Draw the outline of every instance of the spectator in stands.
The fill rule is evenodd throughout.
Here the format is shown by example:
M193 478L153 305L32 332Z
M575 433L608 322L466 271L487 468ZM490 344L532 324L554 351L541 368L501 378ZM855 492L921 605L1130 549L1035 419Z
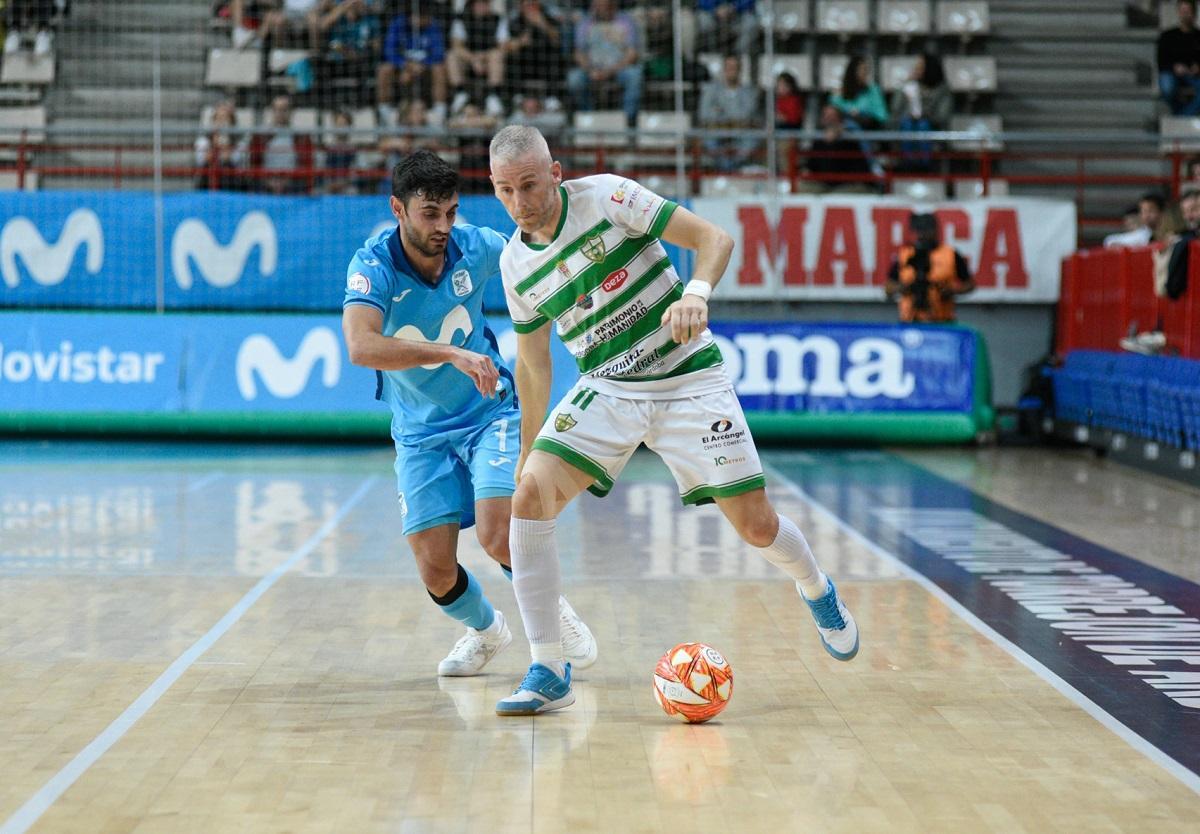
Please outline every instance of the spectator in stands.
M432 101L430 120L438 124L444 122L446 116L447 82L445 63L445 34L441 23L422 4L415 4L412 18L405 14L397 14L391 21L384 40L383 61L377 70L377 99L381 118L385 125L395 125L397 120L397 89L401 90L403 100L425 96L417 92L427 88Z
M508 120L508 124L536 126L552 145L557 143L557 138L566 126L566 118L560 107L551 108L547 106L547 102L535 94L515 97L513 111Z
M805 165L811 180L828 190L851 191L863 191L868 187L865 181L871 173L869 161L862 150L861 143L845 136L840 111L831 105L826 105L822 110L820 120L822 137L814 141L811 147L811 154Z
M644 76L647 81L669 81L676 78L675 63L675 28L672 8L669 2L644 6L644 41L643 56ZM686 41L681 59L682 81L694 83L711 80L709 74L687 51Z
M349 111L337 110L333 118L335 131L332 136L333 141L325 150L324 168L329 172L324 182L324 192L331 194L357 194L354 171L359 168L359 150L353 143L348 132L353 126L353 118Z
M938 223L934 215L913 213L910 217L909 227L914 237L913 243L903 246L890 268L885 290L888 299L897 301L900 322L925 322L948 323L955 321L955 298L974 290L974 282L965 258L952 247L939 241Z
M847 63L839 91L830 97L830 103L842 114L845 126L849 130L876 130L885 125L888 118L888 112L881 89L871 79L871 66L862 56L853 56Z
M7 32L4 42L4 53L9 54L20 51L26 39L32 43L34 55L42 56L50 54L53 48L53 36L51 25L55 12L55 0L9 0L5 12L5 20Z
M238 49L254 46L261 46L262 40L260 32L264 18L272 8L272 0L230 0L227 13L232 25L232 45ZM218 10L218 15L225 10Z
M804 98L796 78L792 73L784 71L776 77L774 93L775 125L777 129L785 131L803 129L806 115ZM779 167L789 177L795 173L799 162L799 141L793 137L783 137L777 142Z
M891 122L896 129L905 132L941 131L948 128L953 108L953 96L945 80L944 68L940 56L927 52L917 57L907 82L893 94L891 104ZM900 145L901 158L897 168L901 170L926 172L932 170L933 143L926 141L903 141Z
M737 55L728 55L723 59L721 76L702 85L697 119L700 127L710 130L749 130L761 127L760 93L758 87L742 82L742 61ZM715 169L722 172L732 172L747 164L760 148L760 141L754 137L722 137L704 139L704 149L712 156Z
M331 0L277 0L274 9L264 16L261 27L264 33L264 46L272 46L276 48L303 47L317 53L320 48L320 36L318 25L322 5Z
M1132 209L1134 226L1122 232L1106 236L1103 242L1104 247L1132 246L1145 246L1158 239L1159 228L1162 221L1165 204L1163 197L1157 193L1150 192L1143 195Z
M696 0L697 46L698 51L727 53L734 50L745 57L751 54L759 33L759 25L755 10L755 0Z
M1190 116L1200 113L1200 34L1195 27L1196 13L1196 0L1181 0L1178 4L1178 25L1160 33L1157 43L1157 62L1160 94L1173 114ZM1191 93L1190 100L1184 97L1187 90Z
M383 169L388 172L407 155L418 149L437 150L437 141L429 131L429 113L423 99L417 98L408 101L400 112L398 127L408 132L397 135L385 135L381 139L377 150L384 160ZM389 173L380 181L380 192L391 194L391 179Z
M214 107L211 117L210 131L198 137L194 146L196 168L201 169L197 176L196 189L215 190L239 191L245 188L244 170L247 154L246 142L226 130L237 126L236 110L233 102L227 100L219 103Z
M490 0L469 0L466 8L453 22L450 34L450 50L446 57L446 67L450 83L455 90L450 110L452 114L460 113L472 97L467 88L469 78L484 79L487 88L485 106L487 114L495 119L503 116L504 110L501 97L505 66L504 53L509 36L507 21L491 11Z
M629 16L616 10L615 0L592 0L591 14L584 16L576 26L574 40L576 66L571 69L567 82L577 110L586 111L593 109L595 88L613 81L620 85L622 92L622 107L629 127L635 127L641 96L642 75L637 26Z
M1200 238L1200 189L1190 188L1182 193L1179 202L1185 228L1171 243L1165 278L1161 285L1156 280L1156 290L1160 296L1173 300L1179 299L1187 289L1190 246L1191 242Z
M312 137L301 133L291 133L292 109L290 97L284 93L272 100L267 128L255 134L251 139L249 149L249 164L255 176L256 190L277 194L290 194L309 191L309 181L306 174L312 171L314 160Z
M529 85L535 83L545 88L541 91L550 96L558 95L567 69L565 57L562 19L555 11L538 0L521 0L518 9L508 20L509 39L505 45L506 57L506 74L514 93L532 92Z
M830 97L830 104L840 112L845 130L850 133L879 129L886 124L888 113L881 89L872 81L870 64L861 56L853 56L847 63L839 92ZM871 171L878 177L883 176L883 169L874 156L870 143L864 140L860 143L864 154L868 161Z
M484 111L474 101L469 101L459 112L450 119L448 126L451 132L457 134L457 145L459 153L460 192L470 194L493 193L489 172L489 141L499 126L499 118Z
M359 79L366 78L374 69L375 57L381 41L381 22L374 5L366 0L325 0L317 23L323 51L320 74L323 81L344 78Z

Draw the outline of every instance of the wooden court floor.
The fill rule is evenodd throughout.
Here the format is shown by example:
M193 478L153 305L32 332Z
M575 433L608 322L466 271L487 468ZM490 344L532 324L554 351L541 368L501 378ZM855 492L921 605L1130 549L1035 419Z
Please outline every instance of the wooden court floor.
M854 529L853 508L879 466L905 466L1190 582L1200 580L1200 493L1075 453L1040 450L945 450L895 453L820 451L766 454L771 495L802 527L861 625L863 651L848 665L825 656L794 590L732 534L711 508L683 510L664 467L639 454L607 500L585 496L560 522L565 593L598 636L600 660L577 678L577 705L539 719L499 719L492 709L529 663L512 589L467 534L460 554L513 625L515 641L478 679L437 680L434 667L459 634L422 591L400 532L388 449L9 442L0 445L0 832L206 832L907 832L1197 832L1200 828L1196 774L1149 756L965 616L881 545ZM650 691L656 657L677 641L710 642L730 658L735 676L732 704L711 725L684 726L661 714ZM879 494L862 506L904 503L903 491Z

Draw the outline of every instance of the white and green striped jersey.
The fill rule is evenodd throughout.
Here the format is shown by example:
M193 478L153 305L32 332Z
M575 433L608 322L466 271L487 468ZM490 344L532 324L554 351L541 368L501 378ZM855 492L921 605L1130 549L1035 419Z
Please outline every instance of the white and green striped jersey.
M708 330L685 346L675 342L660 320L667 307L682 296L683 286L659 239L677 205L632 180L604 173L565 182L559 187L564 207L552 242L544 245L523 242L521 234L514 234L501 255L500 267L508 305L517 333L529 333L554 320L560 336L594 389L629 398L658 399L671 396L693 396L730 387L720 351Z

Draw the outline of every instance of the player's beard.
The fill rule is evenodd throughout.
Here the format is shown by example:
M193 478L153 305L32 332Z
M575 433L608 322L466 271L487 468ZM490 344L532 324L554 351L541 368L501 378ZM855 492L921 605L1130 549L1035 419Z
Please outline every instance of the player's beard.
M431 241L432 235L422 238L414 228L405 224L401 224L401 232L408 244L427 257L435 257L444 254L448 241L448 236L446 241L436 244Z

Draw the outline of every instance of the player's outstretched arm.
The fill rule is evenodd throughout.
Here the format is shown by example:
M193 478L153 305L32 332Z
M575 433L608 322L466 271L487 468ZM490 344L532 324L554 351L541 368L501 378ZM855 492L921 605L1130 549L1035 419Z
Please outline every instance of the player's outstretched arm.
M376 308L363 304L351 304L343 309L343 331L351 363L381 371L405 370L423 365L434 366L448 362L471 379L483 397L494 397L499 377L497 369L489 357L450 345L387 337L382 334L383 316Z
M683 297L669 306L662 316L662 323L670 326L673 340L683 345L701 335L708 324L708 299L727 267L734 245L734 239L721 228L680 206L672 214L662 234L662 240L697 252L692 279L688 284Z
M516 473L519 478L524 461L544 422L549 405L552 377L552 365L550 349L551 325L547 323L535 331L517 335L517 354L515 368L515 377L518 399L521 406L521 452Z

